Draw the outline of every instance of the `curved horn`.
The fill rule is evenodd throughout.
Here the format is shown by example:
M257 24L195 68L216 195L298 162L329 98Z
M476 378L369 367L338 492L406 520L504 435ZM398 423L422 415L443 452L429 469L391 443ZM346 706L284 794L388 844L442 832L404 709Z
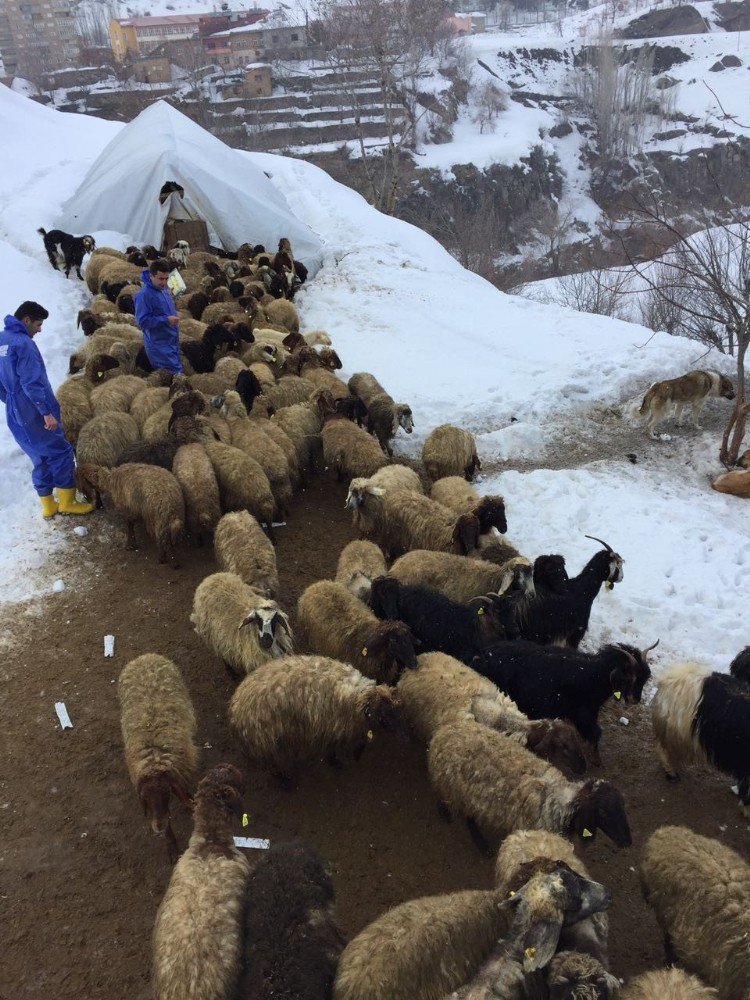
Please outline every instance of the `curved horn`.
M584 537L594 540L598 542L603 545L606 550L614 555L614 550L605 542L601 539L595 536L587 535L587 533Z
M642 650L642 652L644 656L649 652L656 648L659 645L660 639L657 639L655 643L648 647Z

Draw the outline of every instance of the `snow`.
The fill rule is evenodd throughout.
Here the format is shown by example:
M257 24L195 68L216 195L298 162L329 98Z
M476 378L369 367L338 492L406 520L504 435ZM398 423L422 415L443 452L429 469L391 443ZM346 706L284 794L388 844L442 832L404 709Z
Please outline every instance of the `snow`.
M372 370L396 399L409 401L415 413L415 434L396 438L397 453L417 455L426 434L439 423L452 422L474 431L485 470L479 489L502 492L507 501L510 539L529 556L552 551L564 553L571 574L577 571L597 548L585 533L607 540L625 559L625 580L594 603L588 648L614 638L647 645L660 638L656 667L679 658L695 659L723 669L747 639L744 624L750 543L740 501L708 490L707 476L714 472L718 441L706 433L700 440L693 466L603 460L575 468L549 468L562 430L574 435L589 426L597 408L623 405L653 380L683 372L695 356L695 344L633 325L508 296L459 266L433 239L409 224L378 214L358 195L306 162L260 153L242 153L284 193L294 214L325 239L323 269L297 296L304 329L326 328L345 364L343 378L358 370ZM50 270L35 228L53 217L120 125L52 112L0 88L0 104L9 168L0 181L0 288L9 312L26 296L43 301L52 312L39 341L54 384L64 378L65 358L77 342L75 314L86 299L82 285ZM29 466L2 426L0 452L6 487L0 496L0 579L5 602L47 590L67 552L81 560L81 547L68 521L43 522L29 480ZM127 243L128 234L94 234L99 242ZM96 538L102 528L95 513L87 523ZM658 448L643 437L642 449Z

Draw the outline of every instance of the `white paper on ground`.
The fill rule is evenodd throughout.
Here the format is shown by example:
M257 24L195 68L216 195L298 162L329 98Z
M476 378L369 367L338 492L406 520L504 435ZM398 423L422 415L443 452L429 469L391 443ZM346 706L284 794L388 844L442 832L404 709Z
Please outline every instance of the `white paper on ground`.
M262 850L269 849L270 845L270 840L266 839L241 837L235 836L234 841L235 846L241 848L259 849Z
M64 702L56 702L54 706L62 729L73 728L73 725Z
M104 657L112 657L114 654L114 645L115 639L114 635L104 635Z

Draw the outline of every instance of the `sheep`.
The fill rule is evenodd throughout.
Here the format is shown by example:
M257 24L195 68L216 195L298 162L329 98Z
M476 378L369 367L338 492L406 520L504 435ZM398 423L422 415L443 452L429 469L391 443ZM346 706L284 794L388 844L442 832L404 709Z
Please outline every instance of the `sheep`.
M228 350L234 350L238 345L238 339L224 326L220 324L215 324L207 327L199 341L183 341L180 346L181 353L196 374L213 372L221 351L224 355Z
M354 477L367 479L390 461L369 435L350 421L343 418L330 420L322 428L321 435L325 465L333 471L339 482Z
M130 415L135 421L141 434L147 419L167 404L169 397L169 388L165 386L151 386L146 388L133 399L129 411Z
M471 981L450 995L450 1000L540 1000L612 1000L619 997L619 980L607 972L603 965L592 956L573 951L556 952L546 967L526 973L523 964L523 942L512 938L508 940L501 940Z
M261 467L267 478L280 516L286 516L290 509L293 493L288 462L285 454L272 438L268 436L260 425L250 419L238 393L234 391L227 391L215 401L220 403L220 413L227 420L231 435L231 444L256 461Z
M199 784L195 797L194 828L188 847L176 865L166 892L157 912L154 930L152 971L154 1000L223 1000L234 995L241 974L242 951L241 917L249 865L245 855L233 844L233 832L243 811L242 794L245 787L241 773L232 765L222 764L209 771Z
M547 862L563 862L584 878L590 878L587 868L578 857L570 843L557 834L546 830L529 830L514 831L501 843L495 863L495 883L499 890L507 895L526 882L531 871L538 870ZM606 913L598 912L564 929L560 938L560 950L569 949L592 956L606 969L608 965L608 932L609 922Z
M420 584L437 590L458 603L466 603L474 597L492 593L505 593L515 579L519 581L522 591L534 593L532 568L526 560L512 561L512 565L498 565L482 560L475 560L445 552L438 552L418 549L406 553L393 564L389 574L405 584Z
M351 393L361 399L367 409L367 414L365 423L367 430L375 435L382 450L391 457L393 453L390 442L395 435L400 425L408 435L413 432L413 415L410 407L404 403L396 403L370 373L358 373L349 378L348 387Z
M513 738L539 757L553 761L558 760L576 774L584 773L586 765L579 737L570 724L558 719L531 720L521 712L512 700L489 681L459 661L443 652L421 653L417 658L417 669L403 672L397 686L407 719L419 739L428 744L441 726L464 719L471 719Z
M524 640L500 642L478 654L470 663L473 668L498 686L531 718L546 718L552 715L569 720L597 752L602 732L597 720L602 705L612 696L629 704L640 703L644 686L651 674L646 655L655 645L644 650L622 643L603 646L596 654L538 645Z
M188 533L199 544L214 531L221 517L221 509L218 483L209 458L200 443L189 443L180 445L175 441L177 446L172 465L172 472L182 489L186 512L186 525Z
M423 494L423 489L419 476L412 468L399 464L381 466L367 481L352 480L351 487L357 487L374 486L388 491L403 490L409 490L413 492Z
M640 877L644 898L654 908L657 920L665 938L668 961L675 961L687 971L699 976L717 990L719 1000L748 1000L750 996L750 951L746 945L750 935L750 867L742 857L719 841L701 836L684 827L661 826L646 841L640 868Z
M388 558L393 559L412 549L420 549L467 554L477 547L479 536L479 521L472 515L456 516L450 511L424 496L410 491L383 491L379 488L367 486L363 489L350 488L346 506L354 510L354 522L361 536L377 542Z
M288 375L283 376L272 384L267 381L263 384L263 397L277 410L308 402L317 387L309 379ZM257 365L251 368L257 373Z
M196 589L190 619L197 633L214 653L222 659L228 671L236 678L251 673L266 661L289 655L292 651L292 634L287 616L274 601L245 584L235 573L221 572L206 577Z
M91 393L91 404L94 415L110 412L117 412L128 413L134 399L147 388L144 380L133 375L122 374L108 380L104 384L95 386Z
M316 464L316 456L320 450L320 434L326 411L333 411L333 402L324 390L320 390L311 397L310 402L297 404L279 409L271 418L271 422L282 429L294 443L297 455L298 465L301 474L313 469Z
M90 397L92 387L88 380L77 376L67 379L59 385L55 393L61 412L61 423L67 440L75 449L81 429L93 418Z
M404 732L399 703L394 691L363 675L352 665L322 656L295 655L259 667L238 686L229 704L229 722L251 760L264 764L282 784L289 784L296 767L306 760L326 755L333 763L339 756L350 753L357 760L378 731Z
M355 540L346 545L339 556L335 578L336 582L342 585L357 598L366 603L368 603L372 582L375 578L384 575L387 571L385 559L381 550L374 543L363 540Z
M740 805L745 818L750 819L750 689L742 678L712 671L698 664L686 663L670 667L660 676L652 706L652 718L658 756L668 778L676 780L681 764L704 760L737 780Z
M462 476L469 481L473 479L475 472L481 468L473 435L467 431L444 423L432 431L425 441L422 451L422 460L429 478L434 481L443 477L457 475Z
M716 990L703 984L698 978L676 968L646 972L632 981L617 995L617 1000L718 1000L719 996Z
M76 450L76 457L79 465L85 464L108 467L113 466L123 449L127 446L136 442L140 436L138 425L130 414L118 412L109 412L94 417L83 426L79 432Z
M257 341L263 341L273 343L279 346L285 346L284 342L288 337L288 332L286 330L282 331L270 328L260 327L253 330ZM325 331L317 330L301 334L302 338L308 347L323 346L330 347L332 342L330 337Z
M117 296L115 303L119 312L123 314L134 315L135 311L134 300L141 288L141 282L127 284Z
M279 590L279 581L274 548L255 518L244 510L226 514L220 519L216 527L214 538L216 560L222 570L235 574L246 584L266 597L275 598Z
M122 323L107 323L93 335L70 356L69 363L69 373L73 374L84 367L89 357L99 354L109 353L114 343L123 343L129 346L138 344L139 350L142 346L142 336L139 330Z
M563 865L548 872L538 872L509 899L498 891L465 891L413 900L397 906L366 927L347 945L340 959L333 994L336 1000L440 1000L476 973L499 939L510 939L518 953L519 972L532 972L546 965L554 955L562 925L610 905L611 897L603 885L586 880ZM500 994L508 1000L507 991Z
M380 622L371 611L342 585L333 581L321 580L309 586L299 598L297 610L299 625L312 651L350 663L366 676L380 683L395 684L404 669L416 668L416 657L411 635L407 626L400 622Z
M497 495L480 497L472 485L460 476L449 476L438 480L433 484L430 494L431 499L450 509L456 514L474 514L480 522L480 550L497 543L499 533L504 534L507 529L507 522L503 497ZM508 559L518 553L514 548ZM503 540L502 545L509 545Z
M245 912L246 968L241 996L247 1000L272 1000L283 996L299 1000L323 1000L331 995L337 962L345 942L334 918L334 890L330 871L314 850L300 842L275 844L263 854L251 873L246 889Z
M218 441L206 441L203 445L210 459L219 485L222 507L225 512L235 510L248 510L265 527L270 539L274 541L272 526L275 506L275 502L268 479L259 463L237 448Z
M117 285L123 286L135 283L140 283L142 269L136 265L131 264L126 260L111 260L98 270L99 286L95 291L102 292L110 298L110 292ZM116 296L110 300L114 304Z
M94 295L98 292L100 272L108 265L112 263L116 260L126 263L126 255L109 247L101 247L92 251L86 266L84 278L90 292Z
M283 299L277 299L264 307L266 315L272 322L281 323L290 333L299 333L300 325L299 316L296 308L290 301Z
M607 781L571 782L558 770L534 755L511 738L473 720L462 720L442 726L431 740L428 751L428 772L446 815L460 814L466 817L470 832L482 851L487 850L484 832L497 837L505 836L517 829L544 829L570 836L594 837L598 828L619 847L629 846L632 842L622 794Z
M130 661L120 673L118 687L121 715L121 726L127 770L153 833L165 837L170 861L176 861L177 847L169 816L169 804L172 793L185 806L192 808L190 789L198 768L200 753L195 741L197 724L194 709L179 669L172 661L156 654L144 654Z
M125 447L113 465L115 467L131 463L135 463L160 466L172 472L175 455L179 444L172 438L168 437L154 441L137 441Z

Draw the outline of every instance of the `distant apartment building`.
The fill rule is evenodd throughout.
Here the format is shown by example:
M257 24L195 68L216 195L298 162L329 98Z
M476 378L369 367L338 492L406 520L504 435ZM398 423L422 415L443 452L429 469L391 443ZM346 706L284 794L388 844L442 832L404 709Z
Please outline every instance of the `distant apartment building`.
M256 24L236 27L214 33L203 38L203 45L207 56L224 68L241 69L253 62L266 61L275 57L292 58L297 50L301 53L307 46L307 29L305 25L290 25L276 20L272 14Z
M16 71L19 75L33 78L41 73L70 65L74 60L78 51L75 11L75 0L4 0L4 12L10 37L15 46ZM0 38L3 34L4 26L0 23Z
M109 27L110 42L116 62L123 62L146 55L164 42L192 38L197 36L202 15L147 16L112 20Z
M3 75L10 77L14 76L17 71L17 53L15 40L12 33L9 18L4 8L0 8L0 59L3 65Z

